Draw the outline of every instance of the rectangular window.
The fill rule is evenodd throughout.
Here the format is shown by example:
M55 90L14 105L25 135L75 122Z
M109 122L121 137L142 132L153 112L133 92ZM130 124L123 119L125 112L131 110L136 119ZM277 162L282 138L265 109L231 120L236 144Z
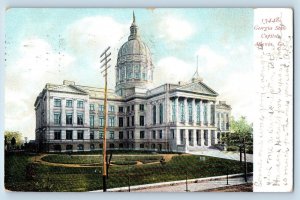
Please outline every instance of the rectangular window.
M61 107L61 99L54 99L54 107Z
M140 104L139 106L139 110L142 111L144 111L144 104Z
M111 116L108 118L109 125L108 123L108 126L113 127L115 126L115 117Z
M127 131L127 139L130 139L129 131Z
M100 112L104 112L104 105L99 105L99 110Z
M73 107L72 103L73 105L73 101L71 100L66 100L66 107Z
M140 126L144 126L144 116L140 116Z
M70 125L71 124L73 123L72 116L74 115L71 113L67 113L66 116L66 124Z
M95 109L95 105L94 104L90 104L90 111L94 111Z
M140 131L140 139L144 139L145 137L145 132L144 131Z
M105 118L101 117L99 119L99 126L102 127L104 126L104 119Z
M131 105L131 110L134 111L134 105Z
M61 140L61 131L54 131L54 140Z
M131 126L130 125L130 118L129 117L125 118L127 119L127 127Z
M134 116L130 117L132 118L131 125L134 126L135 124L134 120L135 122Z
M90 140L94 140L94 131L91 131L90 134Z
M162 124L163 122L163 106L162 102L159 106L159 123Z
M153 129L152 134L152 138L155 139L156 139L156 133Z
M174 139L175 137L175 130L173 129L169 130L171 131L171 138Z
M54 113L54 124L58 125L61 124L61 113Z
M83 115L84 114L80 113L78 114L77 115L77 124L79 125L83 125Z
M99 138L102 139L103 139L103 136L104 134L102 130L100 130L99 133Z
M140 148L144 149L142 148L144 148L144 144L142 142L140 145Z
M130 106L127 106L127 113L130 112Z
M68 140L72 140L73 138L73 131L71 130L66 130L66 139Z
M156 124L156 106L154 105L152 109L153 125L154 124Z
M123 127L123 117L119 117L119 127Z
M94 115L90 115L90 127L93 128L94 128Z
M83 108L83 106L84 104L82 100L78 100L77 103L77 108Z
M123 139L123 131L120 131L119 134L119 139Z
M84 138L84 131L77 131L77 139L79 140L83 140Z
M134 131L131 131L131 138L134 139Z
M110 139L114 139L114 131L110 131L109 133L110 135Z
M184 130L181 129L180 132L180 140L181 144L183 144L184 138Z
M111 112L115 112L115 106L114 105L110 105L109 108L109 110L107 111Z
M161 130L159 130L159 139L162 139L163 135L163 131Z
M119 106L119 112L122 113L124 112L124 108L121 106Z

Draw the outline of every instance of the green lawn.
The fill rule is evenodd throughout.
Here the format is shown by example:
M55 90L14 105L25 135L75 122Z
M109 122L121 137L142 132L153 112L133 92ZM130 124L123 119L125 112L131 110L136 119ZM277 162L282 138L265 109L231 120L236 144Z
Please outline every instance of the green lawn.
M56 163L71 164L94 164L96 163L101 164L103 161L102 156L88 155L74 155L70 156L65 154L58 155L60 154L53 154L42 157L44 158L41 159L48 162ZM150 154L144 155L136 155L132 156L126 155L120 155L116 154L118 155L113 155L112 159L112 163L117 164L131 164L129 163L135 164L137 160L138 161L144 163L156 162L160 160L162 157L161 155L148 155Z
M109 171L108 188L128 186L129 178L130 180L130 185L136 185L166 181L181 180L185 179L187 174L189 179L194 178L222 175L226 174L227 168L230 174L243 172L243 169L238 161L234 161L210 157L206 157L206 161L200 161L199 156L189 155L183 155L179 156L174 156L171 161L168 162L164 165L159 164L141 165L116 165L110 167ZM35 164L34 171L36 175L33 180L26 180L26 167L30 162L31 157L23 155L13 155L5 158L5 185L6 189L16 191L86 191L102 189L102 180L101 167L95 167L81 168L49 166L41 164ZM124 162L126 158L131 161L143 159L138 154L135 159L132 157L124 156ZM252 164L248 162L248 171L252 171ZM87 158L85 162L89 162L88 160L93 158Z

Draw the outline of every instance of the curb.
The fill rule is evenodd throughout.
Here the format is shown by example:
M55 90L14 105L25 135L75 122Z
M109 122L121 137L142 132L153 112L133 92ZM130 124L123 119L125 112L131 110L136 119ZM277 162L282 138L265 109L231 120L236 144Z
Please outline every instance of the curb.
M172 186L188 183L196 183L205 182L209 181L226 179L227 177L227 175L224 175L220 176L216 176L212 177L200 178L184 180L177 181L165 182L149 184L142 185L130 186L130 189L131 191L136 190L146 189L162 187L163 186ZM128 192L128 187L121 187L117 188L113 188L106 190L109 192ZM241 174L234 174L228 175L228 178L244 177L244 173L239 173ZM94 191L89 191L92 192L103 192L103 190L96 190ZM253 173L253 172L247 174L248 176L251 175L252 177Z

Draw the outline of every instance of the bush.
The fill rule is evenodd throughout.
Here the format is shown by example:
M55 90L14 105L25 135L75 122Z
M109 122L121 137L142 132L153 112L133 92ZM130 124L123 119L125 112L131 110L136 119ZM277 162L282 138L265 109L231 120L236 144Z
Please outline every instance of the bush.
M239 147L235 146L228 146L227 149L227 151L239 151Z

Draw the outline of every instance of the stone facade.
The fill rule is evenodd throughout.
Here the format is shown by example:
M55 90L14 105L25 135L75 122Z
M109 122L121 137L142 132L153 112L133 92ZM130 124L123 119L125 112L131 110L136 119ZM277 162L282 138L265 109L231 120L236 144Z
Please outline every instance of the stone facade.
M165 84L155 88L152 87L153 77L153 67L150 51L146 45L141 41L135 21L135 16L130 28L131 32L127 42L120 48L116 68L116 91L108 90L107 143L108 149L129 149L151 151L163 151L186 152L199 148L206 148L220 142L221 134L226 133L229 127L229 120L231 107L224 102L217 103L218 94L204 83L197 73L189 82L174 84ZM85 151L98 150L102 148L102 143L104 119L104 89L78 85L71 81L64 81L63 84L57 85L48 83L35 101L36 121L36 140L41 151L51 152L56 151L62 152L71 151Z

